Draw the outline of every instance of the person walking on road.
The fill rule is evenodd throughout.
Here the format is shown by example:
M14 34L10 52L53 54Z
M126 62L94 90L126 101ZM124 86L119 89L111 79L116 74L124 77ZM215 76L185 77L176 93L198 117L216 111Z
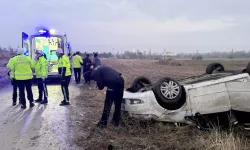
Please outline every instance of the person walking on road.
M32 88L32 84L33 72L32 74L33 63L32 59L28 56L25 56L24 54L24 50L26 50L22 48L18 48L17 51L17 56L13 57L9 65L9 67L14 74L15 78L17 84L19 89L22 106L21 107L22 109L26 109L26 103L25 92L25 88L26 88L28 99L30 103L30 107L34 107L33 98Z
M75 78L76 84L79 84L81 79L81 66L83 65L83 61L81 55L80 57L80 53L79 51L77 52L76 53L73 57L73 66Z
M59 59L58 63L59 63L60 66L62 66L62 70L60 74L61 76L61 87L64 98L64 99L61 103L60 105L62 106L71 104L69 102L69 89L68 89L70 82L71 78L70 61L68 57L64 54L62 49L60 47L56 52Z
M83 75L85 80L85 84L86 83L90 84L91 78L90 80L91 72L91 67L92 63L89 57L89 54L86 54L86 56L83 61Z
M46 79L48 76L48 61L45 59L44 54L42 50L36 50L36 54L35 71L38 85L39 97L35 102L37 102L43 104L47 104L48 102L48 93L46 83ZM44 100L43 98L44 96Z
M12 97L13 101L12 105L15 106L17 101L17 89L18 89L16 81L14 76L14 72L10 70L8 73L8 77L9 76L11 80L11 84L13 87L13 92ZM10 64L13 62L11 62L15 56L14 56L10 58L7 65L7 68L10 69ZM21 104L20 93L19 91L19 104Z
M101 61L98 57L98 53L95 53L94 55L93 68L95 68L99 66L101 66Z
M110 112L111 107L114 101L115 106L115 110L113 115L112 124L119 127L121 110L121 105L123 97L124 87L124 80L122 76L121 77L122 74L113 69L109 67L103 66L99 66L92 70L91 75L91 79L95 81L96 81L98 89L103 91L104 87L107 87L105 102L103 111L101 119L98 123L97 126L102 127L100 128L106 127L108 120Z

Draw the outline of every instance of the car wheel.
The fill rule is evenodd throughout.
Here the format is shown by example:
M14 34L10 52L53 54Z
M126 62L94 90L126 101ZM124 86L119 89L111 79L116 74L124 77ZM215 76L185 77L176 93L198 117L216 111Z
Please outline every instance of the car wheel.
M141 76L137 77L137 78L133 80L131 87L131 90L132 88L134 92L136 92L143 88L152 84L152 83L148 78L143 76Z
M207 74L211 74L216 71L218 72L223 71L225 70L223 65L219 63L213 63L209 64L206 68L206 72Z
M178 109L182 107L186 101L186 99L184 89L177 81L173 79L168 77L165 77L161 79L154 85L153 91L159 104L160 105L164 108L170 110L174 110Z
M248 73L250 76L250 62L249 62L246 68L246 69L243 70L243 73Z

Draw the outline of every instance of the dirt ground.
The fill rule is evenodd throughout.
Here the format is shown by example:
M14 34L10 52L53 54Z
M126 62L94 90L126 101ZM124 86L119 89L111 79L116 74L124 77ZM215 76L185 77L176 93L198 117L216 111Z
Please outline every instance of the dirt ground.
M191 126L186 126L176 127L172 124L149 122L141 122L131 119L123 119L123 123L120 127L116 128L109 124L107 128L102 131L97 130L95 127L95 122L99 120L102 112L105 95L105 90L101 91L94 88L94 86L84 85L80 84L79 87L82 93L74 99L74 104L75 108L72 111L71 119L72 123L71 125L74 129L76 134L72 140L72 142L83 149L96 150L112 148L115 149L151 149L149 150L160 149L222 149L237 150L244 149L250 149L250 132L242 131L239 129L235 129L228 131L220 131L208 132L200 131L196 128ZM143 60L127 60L107 59L103 59L103 64L113 67L122 73L126 83L126 88L128 88L134 78L142 75L150 78L154 82L162 77L167 76L177 79L203 74L205 71L205 66L212 61L184 61L182 66L174 66L160 65L157 61ZM239 60L235 61L229 60L218 61L224 65L226 69L241 69L247 66L248 61L244 60ZM110 116L112 116L112 110Z

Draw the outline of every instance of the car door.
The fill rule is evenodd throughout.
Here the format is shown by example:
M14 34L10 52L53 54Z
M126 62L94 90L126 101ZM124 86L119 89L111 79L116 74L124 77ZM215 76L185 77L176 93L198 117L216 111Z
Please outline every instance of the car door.
M248 74L244 74L246 75L238 79L233 81L227 82L226 85L229 95L229 97L232 109L234 110L241 111L250 112L250 78Z
M229 97L225 83L218 80L214 80L210 81L202 82L185 86L185 88L187 92L187 106L191 107L191 108L193 115L196 113L202 114L206 114L224 112L230 110L231 108Z

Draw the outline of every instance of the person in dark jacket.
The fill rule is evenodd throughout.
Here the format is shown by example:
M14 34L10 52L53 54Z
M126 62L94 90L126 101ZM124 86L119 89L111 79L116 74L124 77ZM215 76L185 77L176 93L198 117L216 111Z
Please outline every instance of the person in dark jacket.
M87 54L85 58L83 60L83 76L85 80L85 83L89 83L90 85L91 78L90 80L91 72L91 65L92 65L91 61L89 57L89 54Z
M111 107L114 101L115 106L115 110L113 115L112 124L119 127L121 110L121 105L123 97L124 87L124 80L122 76L121 77L122 74L111 68L106 66L99 66L92 70L91 75L91 79L95 81L99 90L103 90L105 86L106 87L107 87L105 102L101 120L99 121L98 126L102 128L105 127L106 127L108 120L110 112Z
M101 66L101 61L98 57L98 53L94 53L94 59L93 64L93 68L95 68L99 66Z

